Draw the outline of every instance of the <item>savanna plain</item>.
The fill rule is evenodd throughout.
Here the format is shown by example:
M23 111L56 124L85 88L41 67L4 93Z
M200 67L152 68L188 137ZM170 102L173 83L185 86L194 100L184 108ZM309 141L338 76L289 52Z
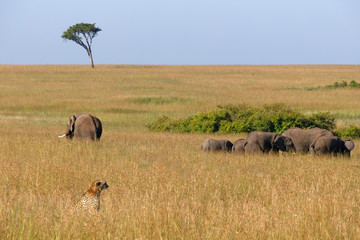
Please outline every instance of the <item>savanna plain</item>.
M45 66L19 66L1 65L0 70L0 193L0 239L360 239L360 141L355 138L355 147L350 158L327 156L295 155L283 153L277 155L239 155L228 153L205 153L200 150L201 143L209 137L234 141L247 135L241 134L187 134L149 131L145 125L164 115L174 118L182 118L203 111L214 109L217 105L238 104L260 107L265 104L282 103L303 113L329 112L335 116L337 127L360 125L360 90L347 88L308 90L304 88L328 85L341 81L360 81L360 66L153 66L99 65L92 69L88 66L71 65ZM104 131L100 142L72 141L56 138L65 132L66 123L71 114L91 113L102 121ZM110 187L102 192L100 213L92 216L69 214L69 210L81 197L95 179L104 179Z

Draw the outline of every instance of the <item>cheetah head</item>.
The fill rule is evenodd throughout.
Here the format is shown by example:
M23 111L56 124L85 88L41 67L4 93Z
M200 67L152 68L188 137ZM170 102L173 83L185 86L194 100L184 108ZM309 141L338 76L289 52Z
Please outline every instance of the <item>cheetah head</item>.
M102 190L107 189L109 187L107 183L105 182L107 181L99 180L95 180L92 184L88 191L86 192L94 196L98 196L99 197Z

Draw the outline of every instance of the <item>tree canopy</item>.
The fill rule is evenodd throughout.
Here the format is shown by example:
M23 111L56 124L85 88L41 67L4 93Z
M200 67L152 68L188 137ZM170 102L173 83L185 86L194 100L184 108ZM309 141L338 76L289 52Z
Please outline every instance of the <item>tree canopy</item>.
M66 40L69 40L73 41L81 46L86 50L91 62L91 66L94 67L94 66L91 47L92 43L92 39L96 36L101 29L96 27L95 26L95 22L94 24L84 23L79 23L69 27L63 34L61 37Z

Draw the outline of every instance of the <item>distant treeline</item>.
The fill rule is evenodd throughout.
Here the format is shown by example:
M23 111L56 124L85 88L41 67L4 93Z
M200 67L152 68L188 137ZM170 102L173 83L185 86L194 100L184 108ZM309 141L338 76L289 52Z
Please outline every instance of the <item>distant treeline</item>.
M206 112L201 112L183 119L171 119L166 116L162 116L154 122L147 124L147 128L153 131L163 131L187 133L249 133L256 130L281 133L290 128L295 127L306 129L316 127L327 129L333 131L341 137L360 137L360 128L353 126L346 128L335 130L335 119L330 113L326 112L315 113L307 116L282 104L265 105L259 108L251 107L247 105L234 105L218 106L213 110Z

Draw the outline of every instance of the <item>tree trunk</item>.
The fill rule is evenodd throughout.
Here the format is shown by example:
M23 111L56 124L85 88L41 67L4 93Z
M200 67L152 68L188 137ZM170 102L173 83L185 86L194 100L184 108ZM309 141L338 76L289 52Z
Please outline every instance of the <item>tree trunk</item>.
M94 68L94 64L92 54L91 48L89 45L88 55L90 59L91 63L91 67Z
M94 64L91 52L89 55L91 63L91 67L94 68Z

